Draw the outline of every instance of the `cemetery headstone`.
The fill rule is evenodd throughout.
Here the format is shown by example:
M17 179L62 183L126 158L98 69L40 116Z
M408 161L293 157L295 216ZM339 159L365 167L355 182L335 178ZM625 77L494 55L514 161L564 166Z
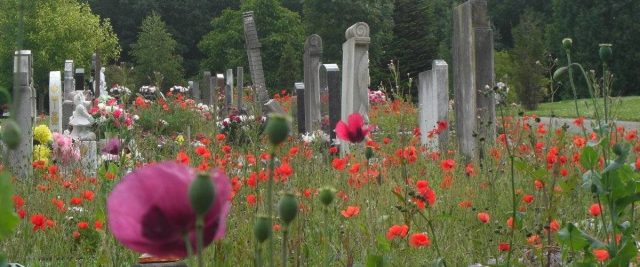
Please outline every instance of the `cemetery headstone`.
M20 129L22 134L19 145L15 150L7 151L12 156L8 156L10 166L14 175L21 179L25 179L31 176L32 172L32 165L33 157L32 153L33 149L33 128L35 116L33 105L35 102L35 94L33 86L33 60L31 50L21 50L14 53L14 79L16 79L13 90L13 103L15 106L15 111L11 114L17 123Z
M346 122L349 115L357 112L361 114L368 123L368 110L369 106L368 93L368 87L370 82L368 50L370 41L369 32L369 26L363 22L358 22L347 29L345 33L346 41L343 45L343 55L341 113L341 119Z
M335 127L341 119L341 104L342 92L341 88L342 82L339 68L337 64L323 64L320 70L321 84L327 84L321 87L327 89L321 89L321 101L323 120L322 130L328 134L332 140L336 138Z
M75 78L75 90L78 91L84 91L85 89L84 70L83 68L76 68L75 71L74 80Z
M230 112L232 104L233 104L233 92L234 84L233 73L233 69L227 69L226 75L225 96L225 107L227 114Z
M444 150L447 142L448 128L441 131L437 131L439 123L448 122L448 113L449 101L448 88L449 84L448 77L448 64L443 60L434 60L432 63L432 69L419 74L418 80L419 100L419 124L421 135L421 144L426 145L430 148Z
M74 68L74 64L73 60L66 60L64 66L64 101L62 105L62 131L68 129L68 121L69 120L65 119L70 117L75 107L73 103L73 96L75 92Z
M237 79L237 107L238 111L242 113L243 107L242 100L243 102L244 92L244 81L243 77L244 75L244 71L243 67L237 67L237 73L236 71Z
M215 94L216 108L217 106L218 114L222 117L218 119L221 119L227 116L226 110L224 108L224 102L220 100L221 96L224 96L225 84L225 79L224 74L218 73L217 75L216 73L215 90L214 89Z
M305 129L310 132L320 129L321 125L320 102L320 91L319 70L321 65L322 51L322 40L320 36L316 34L308 36L305 42L303 59L304 65L304 87L306 91L304 95L305 99L304 98L305 107L304 111L305 117Z
M270 99L265 105L264 103L265 109L266 109L268 113L273 113L286 114L286 112L282 106L276 100L272 99Z
M206 70L203 74L203 79L202 83L203 85L201 94L202 94L203 101L202 101L205 105L209 106L213 104L213 97L212 99L213 94L211 93L212 89L211 84L211 72Z
M474 132L479 134L479 138L491 142L495 137L495 99L493 95L486 91L485 86L493 87L493 41L487 11L487 0L470 0L454 8L453 37L453 66L455 99L456 133L460 153L468 159L475 158L477 144Z
M297 108L297 123L298 133L300 134L304 134L306 133L305 126L305 91L305 84L299 82L294 84L296 96Z
M51 71L49 79L49 99L50 131L55 132L61 133L65 130L62 127L62 98L61 71Z
M256 24L253 15L253 11L243 12L243 18L245 39L250 72L253 85L257 92L259 103L265 104L269 99L264 76L260 49L261 45L258 36Z

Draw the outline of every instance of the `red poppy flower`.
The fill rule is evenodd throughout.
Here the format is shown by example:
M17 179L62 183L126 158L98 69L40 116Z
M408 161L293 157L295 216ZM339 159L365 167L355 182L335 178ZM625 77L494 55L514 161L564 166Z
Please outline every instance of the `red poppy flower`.
M355 216L359 214L360 208L357 206L348 206L345 210L341 211L341 215L346 218L349 218Z
M71 204L77 206L81 205L82 203L82 199L78 197L72 197L70 201Z
M94 223L94 228L97 230L102 230L103 228L103 221L100 220L96 220Z
M257 201L257 197L253 194L250 194L246 196L246 200L248 205L251 206L255 205Z
M602 262L608 260L609 258L609 254L608 250L604 249L593 249L592 252L598 261Z
M589 211L590 214L595 217L599 216L601 213L601 206L597 203L595 203L590 206Z
M510 244L508 243L499 243L498 246L498 250L501 251L509 251L510 249Z
M30 220L33 226L33 230L35 231L40 230L44 230L46 225L45 226L46 221L46 217L44 215L40 214L35 214L31 216Z
M346 164L348 160L348 158L334 158L332 161L332 165L334 169L339 170L343 170L346 166Z
M407 225L392 225L388 230L386 237L389 240L391 240L395 238L396 237L404 238L407 234L409 229Z
M484 212L481 212L477 214L477 218L480 222L485 223L487 223L490 219L490 215L488 213Z
M348 124L341 121L338 122L335 129L336 135L339 139L353 143L358 143L363 141L370 131L370 126L364 126L364 118L358 113L354 113L348 116Z
M181 151L177 154L176 162L181 163L187 165L189 164L189 158L187 154L185 152Z
M535 197L533 195L529 194L523 196L522 201L528 204L532 203L533 202Z
M425 233L415 233L410 236L409 241L410 246L415 247L422 247L429 246L430 244L430 240L427 234Z
M84 221L80 221L77 225L78 229L87 229L89 225L88 223Z
M94 194L95 196L94 192L93 192L89 190L85 190L82 194L83 198L89 201L92 201L94 198Z
M455 166L455 160L451 159L447 159L442 161L441 162L441 167L444 171L448 171L452 170Z
M19 209L23 207L24 203L24 199L18 195L14 195L12 198L14 205L15 209Z

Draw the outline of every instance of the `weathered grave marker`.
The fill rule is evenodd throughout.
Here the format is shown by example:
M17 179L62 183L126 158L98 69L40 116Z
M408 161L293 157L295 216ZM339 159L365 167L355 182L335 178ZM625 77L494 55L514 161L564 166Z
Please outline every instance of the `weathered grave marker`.
M213 101L213 97L211 83L211 72L206 70L203 74L202 89L201 96L202 94L202 103L208 106L212 105Z
M25 179L31 176L32 172L33 150L33 129L35 114L33 107L35 103L35 94L33 86L33 60L31 50L21 50L14 53L14 77L15 81L13 91L13 103L15 107L11 115L17 123L21 131L21 137L20 142L17 148L8 152L9 156L10 167L15 175L20 179Z
M298 82L294 84L294 86L296 95L297 109L297 125L298 133L300 134L304 134L308 131L305 130L305 114L306 116L305 107L305 84L303 83Z
M419 74L418 80L419 98L419 124L421 135L421 143L433 149L439 148L440 150L444 150L447 141L448 129L433 133L434 129L438 129L438 123L448 123L448 113L449 101L448 88L449 84L448 79L448 64L443 60L434 60L432 63L432 69Z
M345 33L346 41L343 45L343 55L341 113L341 119L346 121L349 115L357 112L361 114L368 123L368 110L369 106L368 97L368 87L370 82L369 71L369 66L368 49L370 41L369 32L369 26L363 22L358 22L347 29Z
M62 120L62 96L61 75L61 71L51 71L49 79L49 100L50 130L54 132L63 133Z
M322 40L320 36L316 34L308 36L305 42L303 59L304 65L304 87L306 91L304 95L304 99L305 129L310 132L320 129L321 125L320 102L320 87L319 70L321 65L322 51Z
M253 15L253 11L243 13L243 16L245 39L250 72L253 85L257 93L259 103L266 104L269 99L264 76L260 49L261 45L258 37L258 33Z

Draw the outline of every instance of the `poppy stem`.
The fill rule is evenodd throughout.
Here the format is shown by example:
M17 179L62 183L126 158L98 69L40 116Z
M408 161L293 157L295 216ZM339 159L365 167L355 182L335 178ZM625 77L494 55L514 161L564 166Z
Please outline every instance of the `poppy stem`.
M288 226L286 223L283 230L282 250L282 266L285 267L287 266L287 253L288 231Z
M187 253L189 260L189 264L190 266L194 266L193 261L193 252L189 236L189 233L185 233L184 238L184 242L186 247Z
M203 255L203 233L202 235L204 223L203 216L204 215L197 215L196 222L196 230L195 234L196 234L197 255L198 261L198 266L200 267L204 266L203 258L202 253Z
M274 178L273 176L275 164L275 147L272 146L271 149L269 165L269 175L267 193L267 211L269 223L272 228L273 225L273 200L272 202L273 194L273 188ZM272 234L269 238L268 254L269 266L274 266L274 254L273 250L274 244L274 239Z

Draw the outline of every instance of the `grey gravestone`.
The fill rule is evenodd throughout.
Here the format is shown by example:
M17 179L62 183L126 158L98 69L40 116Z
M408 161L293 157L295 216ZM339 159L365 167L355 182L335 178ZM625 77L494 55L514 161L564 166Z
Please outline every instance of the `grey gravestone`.
M322 92L327 92L321 94L321 103L323 112L323 124L322 128L324 132L328 134L332 140L336 138L335 127L341 119L341 104L342 92L341 87L342 83L341 79L340 70L337 64L323 64L320 70L321 84L326 85L321 87L327 89L321 89ZM325 109L327 114L325 119Z
M65 119L70 117L75 107L73 103L73 95L75 90L74 69L74 64L73 60L66 60L64 66L64 101L62 105L62 123L63 131L68 129L68 121L69 120Z
M83 68L77 68L76 70L75 68L75 73L74 77L75 81L75 90L78 91L84 91L85 89L84 70Z
M469 159L475 157L477 144L473 132L480 132L480 137L488 141L493 141L495 133L495 98L490 94L485 94L485 85L492 87L494 78L493 69L493 41L487 13L487 0L470 0L454 8L453 37L453 64L455 99L456 133L459 149L462 155Z
M233 92L234 84L233 73L233 69L227 69L226 75L225 96L225 109L227 113L229 113L231 109L233 102Z
M321 65L322 51L322 40L320 36L316 34L308 36L305 42L303 59L304 63L304 87L306 91L304 95L305 99L304 98L305 129L310 132L320 129L321 125L320 102L320 91L319 70Z
M93 65L92 74L94 78L94 81L92 90L94 93L93 95L96 97L101 96L101 92L100 87L102 83L102 79L103 77L101 76L102 68L101 61L99 53L94 53L93 56Z
M305 103L306 99L305 98L305 84L299 82L294 84L295 91L296 95L297 109L297 123L298 133L300 134L304 134L306 133L305 128Z
M51 71L49 79L49 99L50 131L55 132L62 133L64 130L62 126L63 117L62 110L62 103L63 99L62 96L61 71Z
M214 98L216 102L216 108L218 111L219 116L221 116L220 120L221 119L228 115L227 114L224 109L224 102L220 101L220 95L224 95L225 83L225 79L224 74L220 73L216 74L214 95L215 94Z
M202 83L203 85L201 94L202 96L202 103L208 106L212 105L213 103L211 81L211 72L206 70L203 74L203 79Z
M449 84L448 77L448 64L443 60L434 60L432 63L432 69L419 74L418 80L419 100L419 124L421 135L421 144L433 149L439 148L442 152L445 148L448 136L448 130L445 130L430 138L428 132L432 131L438 127L438 122L443 121L448 122L448 113L449 101L448 88Z
M32 172L32 165L33 157L32 153L33 149L33 129L35 114L33 107L35 100L35 94L33 86L33 71L32 67L33 61L32 55L30 50L15 51L14 60L14 78L16 81L13 90L13 101L15 114L12 112L11 116L15 119L22 133L19 145L15 150L8 151L11 156L8 156L11 168L14 175L21 179L25 179L31 176Z
M276 100L272 99L270 99L264 106L266 110L268 113L272 113L287 114L280 104Z
M87 176L95 176L97 172L98 163L97 148L97 143L94 139L93 141L78 141L79 145L80 157L81 158L80 162L82 169Z
M243 67L237 67L237 73L236 71L237 79L237 85L236 83L237 89L237 108L240 113L243 109L242 102L244 95L244 81L243 74L244 76L244 71Z
M369 66L368 49L370 41L369 32L369 26L363 22L358 22L347 29L345 33L346 41L343 45L343 55L341 113L341 119L346 121L350 114L358 112L368 121L368 110L369 106L368 97L368 87L370 82L369 71Z
M192 97L196 104L201 102L201 99L199 87L199 83L197 81L193 81L195 82L192 82L192 88L190 88L190 92L192 96Z
M244 30L247 54L249 62L249 66L251 77L253 84L256 89L259 103L265 104L269 99L264 76L261 55L260 49L261 45L259 40L255 21L253 15L253 11L243 13L243 18Z

